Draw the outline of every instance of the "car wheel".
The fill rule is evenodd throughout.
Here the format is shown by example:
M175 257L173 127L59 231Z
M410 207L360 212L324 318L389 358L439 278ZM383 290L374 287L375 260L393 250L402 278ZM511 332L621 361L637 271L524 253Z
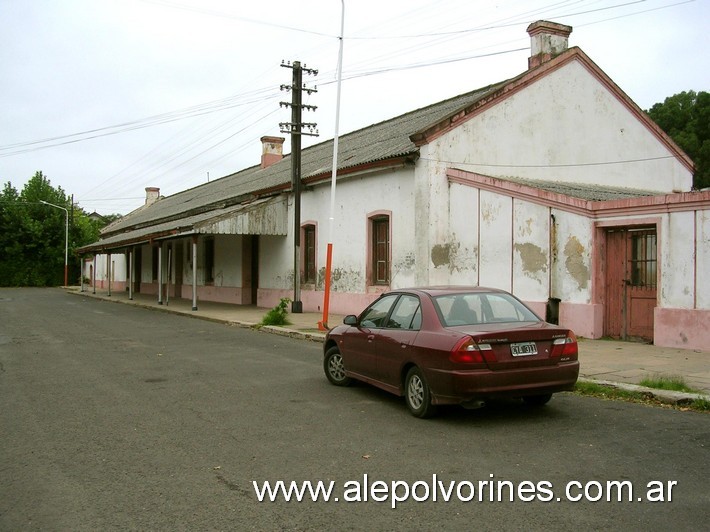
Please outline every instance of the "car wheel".
M324 359L324 369L326 376L331 383L338 386L348 386L352 383L352 379L345 374L345 368L342 357L337 346L332 346L326 353Z
M552 394L540 394L542 395L525 396L522 398L525 403L529 405L536 406L541 406L547 404L550 400L552 398Z
M431 402L431 392L422 372L418 367L413 367L408 371L405 381L405 397L408 408L413 415L420 418L427 418L434 415L436 411L436 407Z

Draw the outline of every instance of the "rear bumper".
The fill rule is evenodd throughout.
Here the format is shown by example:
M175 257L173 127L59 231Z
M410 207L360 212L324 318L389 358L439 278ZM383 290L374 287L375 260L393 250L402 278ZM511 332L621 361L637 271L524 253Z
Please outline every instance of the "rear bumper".
M579 361L573 361L553 366L545 366L512 370L491 371L486 369L466 370L446 370L430 369L427 376L434 404L457 404L475 400L545 394L572 390L578 378L579 372Z

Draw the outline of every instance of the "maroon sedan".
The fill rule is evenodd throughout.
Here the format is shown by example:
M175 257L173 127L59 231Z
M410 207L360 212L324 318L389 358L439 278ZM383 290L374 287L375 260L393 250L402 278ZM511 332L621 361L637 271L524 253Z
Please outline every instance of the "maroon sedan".
M577 340L573 332L565 328L547 323L511 294L501 290L479 287L432 287L396 290L384 294L358 315L345 316L342 324L327 332L324 345L324 371L330 383L347 387L354 379L366 382L405 398L408 408L416 417L431 417L439 404L476 404L489 398L519 397L529 404L542 405L549 401L553 393L572 390L578 378L579 369Z

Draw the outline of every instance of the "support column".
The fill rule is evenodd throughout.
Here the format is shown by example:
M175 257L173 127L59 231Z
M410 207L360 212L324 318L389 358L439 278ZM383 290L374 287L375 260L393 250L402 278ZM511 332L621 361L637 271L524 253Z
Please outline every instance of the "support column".
M94 256L93 263L92 278L93 294L96 294L96 274L97 260L97 256L95 253Z
M162 245L159 244L158 249L158 304L161 305L163 304L162 299Z
M110 252L107 256L107 270L106 268L107 273L108 293L108 297L111 297L111 275L112 271L111 264L111 256Z
M197 237L195 236L192 240L192 275L193 279L192 286L192 293L193 297L192 310L197 311L198 310L197 305Z
M129 300L133 300L133 278L134 274L133 265L133 248L129 251L128 278L129 296Z

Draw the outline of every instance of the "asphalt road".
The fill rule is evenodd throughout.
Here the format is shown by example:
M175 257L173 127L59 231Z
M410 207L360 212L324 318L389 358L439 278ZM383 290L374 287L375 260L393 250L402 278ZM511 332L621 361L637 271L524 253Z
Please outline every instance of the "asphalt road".
M75 296L58 289L0 289L0 530L402 530L538 529L705 530L709 519L710 415L559 394L543 409L508 403L471 411L451 407L430 421L410 417L403 401L367 386L333 388L322 374L320 344L196 319ZM333 495L340 501L259 502L252 481L334 481ZM626 481L634 487L632 502L609 502L569 501L564 487L574 480L569 496L578 497L590 480L589 495L595 498L607 481ZM382 494L397 481L408 481L418 499L395 504ZM490 501L485 483L478 502L479 481L503 481L505 502ZM665 503L646 499L648 482L662 481ZM405 484L397 484L393 491L403 497ZM515 502L509 502L507 486L513 486ZM442 499L453 484L449 503Z

